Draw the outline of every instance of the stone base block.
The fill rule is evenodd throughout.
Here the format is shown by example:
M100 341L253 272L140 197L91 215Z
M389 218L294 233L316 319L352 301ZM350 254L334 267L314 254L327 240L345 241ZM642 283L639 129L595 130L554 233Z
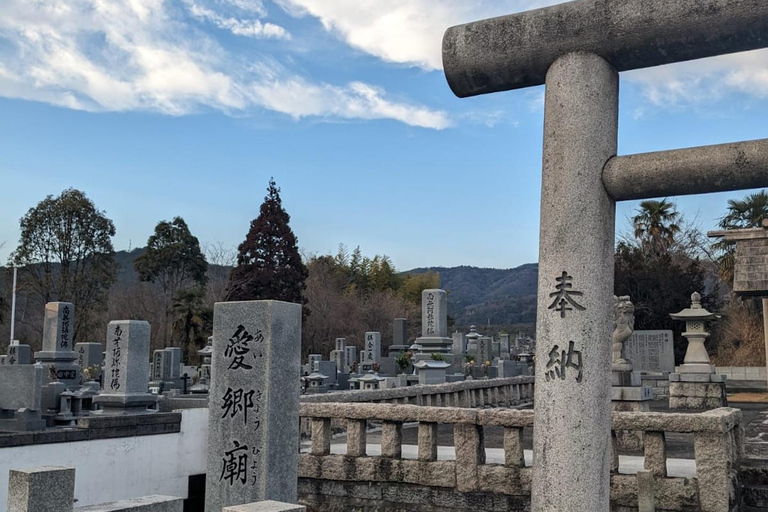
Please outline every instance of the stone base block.
M710 364L696 364L686 363L679 367L678 373L683 374L698 373L715 374L715 366Z
M677 397L669 396L669 409L694 409L698 410L703 409L715 409L723 406L722 404L722 400L718 398L694 397Z
M680 374L678 373L670 373L669 378L669 382L679 382L680 380Z
M671 382L669 389L669 405L670 409L709 409L727 406L727 398L725 390L725 384L721 382L684 382Z
M632 372L633 370L633 365L630 363L612 363L611 370L612 368L612 372Z
M680 373L680 382L687 382L706 383L711 382L711 378L715 374L695 373Z
M226 507L221 512L306 512L306 507L303 506L268 500L249 504Z
M98 505L75 508L74 512L183 512L183 502L182 498L166 496L154 495L149 496L124 500L116 502L102 504Z
M711 382L724 383L727 381L727 375L719 374L714 374L710 376L710 378Z
M612 386L617 387L627 387L642 386L641 372L627 371L622 371L612 370Z
M10 470L9 474L8 495L8 512L72 512L74 504L75 480L75 468L53 466L22 470Z
M93 401L101 407L104 411L94 411L103 413L144 412L149 408L155 408L158 400L158 396L148 393L142 393L138 394L102 394L94 397Z
M653 391L651 387L647 386L618 387L614 386L612 389L612 401L638 401L653 400Z

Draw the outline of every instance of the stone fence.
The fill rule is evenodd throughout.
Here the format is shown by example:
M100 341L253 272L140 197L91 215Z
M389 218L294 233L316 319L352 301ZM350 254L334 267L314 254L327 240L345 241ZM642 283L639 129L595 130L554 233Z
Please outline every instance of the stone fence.
M525 465L522 429L533 426L534 413L530 410L479 410L464 408L381 404L303 403L299 414L311 422L312 437L310 452L301 455L299 466L299 493L303 503L318 511L347 509L362 501L379 503L385 509L428 503L436 510L528 510L531 490L532 467ZM612 510L637 510L639 497L655 500L656 510L698 510L708 512L729 512L736 509L738 500L737 461L743 454L744 440L740 410L721 408L698 414L623 412L613 412L613 443L611 485ZM652 474L650 498L645 484L639 486L637 475L619 473L615 431L640 431L644 438L644 478ZM666 433L692 433L696 467L696 478L671 477L667 474ZM485 427L503 427L503 464L486 464ZM438 424L453 425L454 460L438 460ZM418 451L415 459L403 459L403 423L418 423ZM331 454L331 420L346 422L346 455ZM368 456L367 421L381 422L381 456ZM563 478L578 478L578 475L563 475Z
M348 403L353 402L384 403L440 407L455 407L468 408L524 405L533 402L534 376L517 376L519 377L471 380L433 385L422 385L376 390L368 390L346 391L312 395L301 396L301 403Z

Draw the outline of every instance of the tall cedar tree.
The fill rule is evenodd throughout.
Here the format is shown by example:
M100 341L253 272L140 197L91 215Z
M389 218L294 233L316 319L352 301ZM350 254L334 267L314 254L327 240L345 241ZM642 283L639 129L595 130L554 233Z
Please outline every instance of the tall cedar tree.
M282 206L280 195L274 179L270 179L267 196L261 206L259 217L252 221L245 240L238 248L237 266L230 273L226 296L226 301L255 300L273 299L302 304L306 302L303 296L308 272L300 257L297 247L297 240L289 226L290 217Z

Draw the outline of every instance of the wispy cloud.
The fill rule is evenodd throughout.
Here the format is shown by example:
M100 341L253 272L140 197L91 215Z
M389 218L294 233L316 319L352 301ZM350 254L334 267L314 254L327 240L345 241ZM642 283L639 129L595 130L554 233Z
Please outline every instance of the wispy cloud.
M247 63L225 50L219 42L194 22L212 23L237 35L285 40L288 36L282 27L256 19L267 14L263 3L255 0L216 0L203 5L195 4L197 11L191 12L167 0L41 0L34 2L7 0L0 4L0 96L40 101L69 108L93 111L151 111L180 116L206 107L237 114L254 112L266 108L297 118L311 116L370 119L393 119L415 126L440 129L450 125L447 114L427 107L390 99L381 88L358 82L341 85L319 83L286 68L267 53L250 55ZM232 8L251 14L251 18L242 18L225 9Z
M428 70L442 69L441 52L442 35L447 27L480 19L513 13L560 3L561 0L499 0L492 2L479 0L275 0L285 11L294 16L311 16L317 18L324 28L349 45L385 61L415 66ZM644 96L650 107L684 106L720 98L729 93L740 93L760 98L768 97L768 49L627 73L627 79L641 86ZM541 108L537 101L532 101L533 108Z

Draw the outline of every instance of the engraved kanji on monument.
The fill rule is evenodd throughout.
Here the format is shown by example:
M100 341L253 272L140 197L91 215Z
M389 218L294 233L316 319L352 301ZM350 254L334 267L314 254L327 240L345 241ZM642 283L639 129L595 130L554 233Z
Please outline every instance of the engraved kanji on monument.
M226 506L236 505L268 499L290 502L297 501L299 417L299 380L301 345L301 305L278 301L216 302L214 309L212 373L209 397L209 429L206 486L206 510L214 511Z
M78 357L77 362L82 369L90 368L95 366L98 374L100 370L103 359L103 348L101 343L85 342L87 343L75 343L75 351Z
M156 404L157 396L148 393L149 373L150 324L146 321L130 320L111 321L107 326L106 347L106 357L103 376L102 393L94 398L94 402L101 406L106 412L144 412L147 408Z
M44 378L49 381L51 374L51 368L55 369L56 379L68 386L75 386L81 384L81 367L75 363L77 355L74 351L74 305L67 302L50 302L45 305L45 314L43 328L43 336L42 351L35 353L35 357L44 367Z
M365 332L365 350L369 353L371 361L379 364L381 361L381 332Z
M32 363L32 353L30 345L14 343L8 346L7 353L6 364L11 365L24 365Z

